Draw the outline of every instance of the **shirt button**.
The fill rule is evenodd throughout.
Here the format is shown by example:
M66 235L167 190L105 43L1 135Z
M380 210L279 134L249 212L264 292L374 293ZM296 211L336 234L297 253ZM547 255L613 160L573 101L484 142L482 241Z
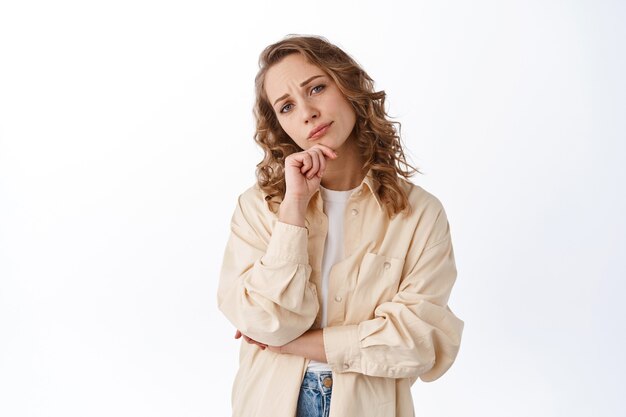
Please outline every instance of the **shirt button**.
M352 209L351 212L353 216L356 216L358 214L358 210L356 209Z
M342 297L341 296L337 296L334 298L336 302L340 302L342 301Z
M385 262L383 265L385 270L388 270L391 266L392 265L388 262Z

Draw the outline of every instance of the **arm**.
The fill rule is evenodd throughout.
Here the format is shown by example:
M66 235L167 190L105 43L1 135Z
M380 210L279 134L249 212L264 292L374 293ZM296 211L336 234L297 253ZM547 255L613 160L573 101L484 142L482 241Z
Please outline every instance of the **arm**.
M335 372L356 372L372 376L396 378L420 378L424 381L433 381L445 373L453 363L458 352L464 323L454 315L447 305L451 290L456 278L456 269L448 222L442 207L423 252L417 256L407 257L411 263L405 266L406 273L402 280L398 291L391 301L380 304L374 311L374 318L357 324L324 328L323 336L327 362Z
M319 308L315 286L309 280L311 269L308 263L307 240L307 232L305 228L277 221L270 232L269 237L262 232L264 225L259 223L259 215L253 212L254 208L248 207L251 203L243 195L239 200L231 222L231 233L225 250L218 289L218 307L238 330L251 338L262 343L274 345L282 345L298 337L312 325Z
M285 353L299 356L315 360L320 362L327 363L327 359L324 347L323 329L314 329L306 332L296 339L282 346L270 346L262 347L262 349L266 348L277 353ZM248 343L255 343L255 341L253 340Z
M317 144L307 150L291 154L285 160L285 178L286 190L279 212L279 219L270 226L259 220L259 207L246 208L241 196L231 222L231 233L224 256L218 291L218 307L245 337L263 345L283 345L293 340L309 329L316 317L319 307L315 285L309 282L311 268L308 262L308 231L304 227L306 209L309 201L318 188L326 165L326 158L337 158L335 151L323 145ZM267 227L273 227L268 237Z

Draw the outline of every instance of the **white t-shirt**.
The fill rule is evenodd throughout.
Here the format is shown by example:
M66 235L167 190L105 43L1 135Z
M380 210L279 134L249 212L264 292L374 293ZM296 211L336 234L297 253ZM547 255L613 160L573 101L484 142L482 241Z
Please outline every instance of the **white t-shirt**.
M328 233L327 233L322 261L322 288L322 316L321 329L327 326L327 310L328 290L329 274L333 265L344 258L343 247L344 249L344 215L348 200L354 189L345 191L330 190L320 186L320 192L323 202L324 212L328 219ZM308 366L307 370L316 372L332 370L326 363L311 360Z

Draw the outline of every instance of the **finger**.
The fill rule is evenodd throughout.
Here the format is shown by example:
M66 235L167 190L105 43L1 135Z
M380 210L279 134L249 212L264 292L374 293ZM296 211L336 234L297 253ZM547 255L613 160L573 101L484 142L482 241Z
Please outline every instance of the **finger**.
M317 144L314 146L321 150L324 154L326 156L332 159L334 159L338 156L336 152L332 149L327 146L321 144Z
M254 340L247 336L244 336L244 339L250 344L255 344L261 346L265 345L261 343Z
M319 177L321 172L325 166L325 160L326 158L322 150L316 147L311 147L308 151L312 158L313 165L310 171L308 172L307 179L312 179L315 175Z
M311 169L307 172L307 178L309 179L313 178L317 174L319 170L320 164L319 160L320 158L319 154L315 151L309 151L308 153L311 158L312 165Z
M302 152L298 152L288 155L285 160L285 166L289 166L294 167L301 169L306 163L307 165L307 152L305 151L300 151Z
M267 345L261 343L256 341L253 339L249 338L249 337L244 335L244 339L247 343L252 344L254 344L264 349Z
M309 155L306 151L302 151L304 152L300 152L289 155L286 159L286 165L288 161L291 162L290 166L296 166L294 167L302 168L308 164L309 166L310 164L310 160L308 159Z
M300 171L303 175L311 168L313 163L311 155L307 152L304 152L301 156L302 166L300 169Z
M319 167L318 171L316 175L321 178L321 177L325 170L326 166L326 158L324 155L322 150L318 148L312 148L318 157L319 161Z

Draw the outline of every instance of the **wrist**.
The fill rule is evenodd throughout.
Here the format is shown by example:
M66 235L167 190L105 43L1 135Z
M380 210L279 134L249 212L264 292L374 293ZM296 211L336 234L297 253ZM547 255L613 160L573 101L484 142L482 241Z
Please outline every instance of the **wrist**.
M284 204L289 207L295 209L305 210L311 197L306 197L288 194L285 195L280 205Z
M290 354L292 353L289 348L291 342L290 342L286 344L281 346L278 348L279 352L279 353L284 354Z
M302 227L306 226L305 225L305 218L306 210L308 205L308 201L297 199L289 198L282 201L279 208L278 218L282 222Z

